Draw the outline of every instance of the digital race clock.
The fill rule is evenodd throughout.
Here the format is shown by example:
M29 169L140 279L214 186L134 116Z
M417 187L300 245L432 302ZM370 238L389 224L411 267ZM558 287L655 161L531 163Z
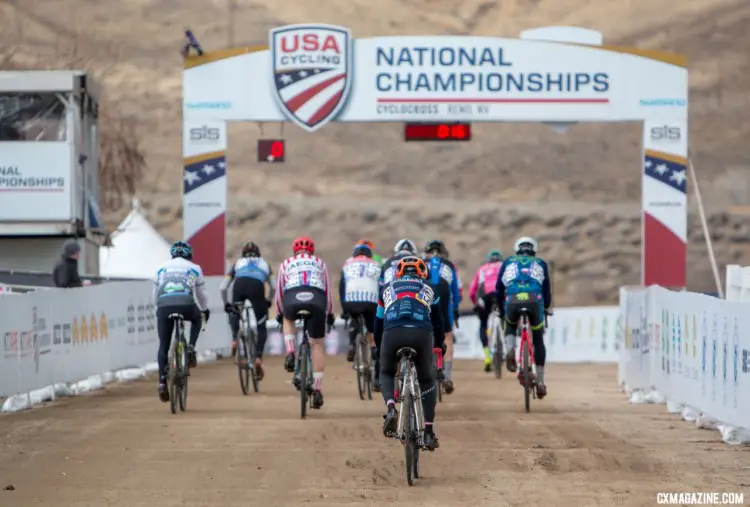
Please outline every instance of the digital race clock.
M467 123L406 123L404 126L404 140L408 142L411 141L471 141L471 124Z

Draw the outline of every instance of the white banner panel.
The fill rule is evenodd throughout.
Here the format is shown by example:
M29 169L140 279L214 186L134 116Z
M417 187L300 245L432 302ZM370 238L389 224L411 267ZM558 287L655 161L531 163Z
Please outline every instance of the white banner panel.
M24 141L26 142L1 142L0 147L0 221L35 221L39 220L62 221L69 221L72 215L71 192L71 146L65 142Z

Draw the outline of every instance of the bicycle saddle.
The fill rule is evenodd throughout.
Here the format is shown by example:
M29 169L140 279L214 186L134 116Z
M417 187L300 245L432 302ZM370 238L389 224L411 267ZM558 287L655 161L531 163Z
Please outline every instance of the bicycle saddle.
M184 319L183 315L176 313L172 313L174 314L169 314L168 317L170 319L180 320L184 320Z
M298 317L303 318L309 317L311 314L312 313L308 310L298 310L296 314Z
M397 356L402 357L410 358L416 356L417 353L416 350L410 347L402 347L397 350Z

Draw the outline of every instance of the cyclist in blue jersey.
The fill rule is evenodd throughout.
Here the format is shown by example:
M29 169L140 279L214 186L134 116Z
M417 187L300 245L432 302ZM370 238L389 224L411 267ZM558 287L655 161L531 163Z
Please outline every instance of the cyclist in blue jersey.
M158 390L161 401L165 402L169 401L169 392L167 388L168 354L174 328L174 321L168 317L172 314L180 314L190 325L190 332L188 348L188 363L191 368L197 366L195 349L203 320L207 321L209 317L208 300L202 268L192 262L192 247L183 241L176 241L170 249L171 259L158 268L154 282L152 298L156 307L156 316L159 345L157 357L159 372L159 383Z
M239 317L233 308L233 303L242 303L248 299L252 304L257 326L257 341L255 365L260 380L264 375L262 356L267 338L267 323L268 313L274 294L275 283L272 270L266 261L262 258L259 246L253 242L248 242L243 245L242 252L242 257L234 262L231 269L222 283L220 289L232 333L232 356L235 356L237 347L237 338L239 330ZM232 298L230 303L228 300L229 284L232 284ZM269 288L270 294L268 300L266 296L266 284Z
M439 298L444 321L446 350L441 382L447 394L451 394L455 387L452 378L453 343L453 330L455 314L461 299L456 268L451 261L447 259L447 250L444 243L438 240L432 240L425 245L424 255L429 274L427 281Z
M401 258L395 267L393 279L384 285L379 298L375 327L375 340L379 347L381 391L387 408L383 430L386 437L393 436L397 429L398 417L394 399L395 377L398 361L397 351L403 347L413 348L416 352L415 364L418 380L423 397L423 410L425 422L424 444L426 449L433 450L438 447L438 440L434 432L435 409L437 400L433 370L433 346L444 347L443 313L439 306L439 300L425 280L427 276L427 268L423 260L415 256Z
M543 399L547 393L547 388L544 382L544 374L546 358L546 350L543 338L545 322L545 313L552 307L552 293L548 265L543 259L536 257L538 246L536 240L530 237L520 237L515 244L515 255L507 258L501 266L496 285L496 300L504 311L505 340L507 353L506 364L508 371L515 372L517 368L515 352L518 322L520 318L520 308L529 309L529 323L531 327L536 369L536 389L538 398Z

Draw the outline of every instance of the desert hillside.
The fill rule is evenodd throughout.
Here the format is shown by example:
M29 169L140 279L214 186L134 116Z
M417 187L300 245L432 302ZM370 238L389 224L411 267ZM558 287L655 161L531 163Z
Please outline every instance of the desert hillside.
M233 252L250 237L265 245L273 260L279 260L289 239L299 232L313 233L332 266L342 260L354 239L367 233L384 249L401 236L411 236L420 243L434 237L445 238L467 279L489 247L497 245L506 251L519 232L540 236L543 250L558 266L559 305L615 300L617 285L638 282L638 228L640 127L636 125L578 125L563 136L540 124L475 125L475 141L458 146L404 145L398 125L329 126L311 135L291 125L232 125L230 136L230 247ZM750 202L750 126L746 120L750 95L750 3L745 0L629 0L506 0L502 1L396 0L327 0L318 2L282 0L235 0L236 8L230 12L228 0L129 0L121 3L89 0L0 0L0 46L11 52L13 63L31 68L47 68L73 64L91 69L104 85L108 105L137 121L149 165L138 191L152 218L170 240L180 235L181 150L181 58L178 53L183 27L191 27L207 50L265 42L269 28L282 24L314 21L350 26L356 36L399 34L466 34L515 36L525 28L549 25L576 25L603 31L606 42L687 53L691 76L691 150L705 200L716 226L715 239L720 262L747 260L748 235L740 218L726 213L727 207ZM689 280L692 289L711 290L713 285L697 220L691 218ZM262 132L276 136L282 131L288 143L287 163L278 166L255 164L255 140ZM532 218L521 222L511 217L528 207ZM111 215L114 224L125 210L116 210ZM605 202L608 219L599 219ZM597 289L579 289L592 281Z

